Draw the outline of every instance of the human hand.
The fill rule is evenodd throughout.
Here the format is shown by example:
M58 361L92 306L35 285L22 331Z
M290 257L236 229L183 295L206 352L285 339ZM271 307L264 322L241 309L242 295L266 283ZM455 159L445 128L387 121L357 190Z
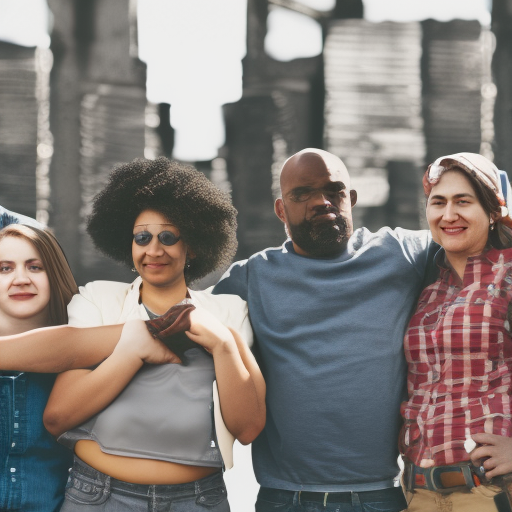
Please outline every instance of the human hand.
M120 339L116 347L115 352L124 352L136 356L142 361L149 364L181 363L179 357L170 350L159 340L152 336L143 320L128 320L123 327Z
M470 452L471 459L474 465L481 466L485 469L485 474L488 479L501 475L512 472L512 438L487 433L472 434L472 439L480 445Z
M236 347L235 341L231 331L209 312L202 308L197 308L190 313L190 329L186 331L186 334L191 340L200 345L210 353L213 354L217 350L228 347L231 344Z

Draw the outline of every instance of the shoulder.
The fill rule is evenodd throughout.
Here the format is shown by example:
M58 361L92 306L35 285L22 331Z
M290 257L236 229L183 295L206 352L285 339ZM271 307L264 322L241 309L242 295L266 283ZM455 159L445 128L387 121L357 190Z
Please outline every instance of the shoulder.
M270 263L276 264L276 262L281 255L287 253L286 244L280 247L269 248L254 254L250 258L233 263L215 286L213 290L213 294L231 294L240 296L244 300L248 300L248 289L250 276L257 276L268 267Z
M355 250L363 248L367 245L372 245L379 246L385 245L406 247L409 250L415 252L423 252L427 250L432 241L431 233L427 230L409 230L401 228L397 228L393 229L389 227L383 227L374 233L365 228L360 228L355 231L350 240L350 243Z
M137 308L140 283L140 278L138 278L132 283L127 283L108 281L97 281L91 282L79 288L79 293L74 296L68 306L69 324L76 326L111 324L120 322L123 312L127 309Z
M107 299L124 298L127 294L134 286L137 282L127 283L111 281L94 281L89 283L84 286L79 287L80 295L85 298L91 300L99 299L103 300Z

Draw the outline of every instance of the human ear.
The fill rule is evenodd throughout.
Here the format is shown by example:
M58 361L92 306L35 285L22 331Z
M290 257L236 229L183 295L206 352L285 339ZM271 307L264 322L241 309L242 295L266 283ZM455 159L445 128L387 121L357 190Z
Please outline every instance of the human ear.
M357 194L356 190L351 189L350 192L351 206L354 207L357 201Z
M278 218L284 223L286 223L285 215L284 210L284 205L282 199L283 198L277 198L274 205L274 210Z

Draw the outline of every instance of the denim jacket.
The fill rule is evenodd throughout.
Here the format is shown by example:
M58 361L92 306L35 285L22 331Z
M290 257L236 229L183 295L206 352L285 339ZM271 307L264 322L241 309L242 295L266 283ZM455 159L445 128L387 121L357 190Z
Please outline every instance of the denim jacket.
M72 453L57 443L44 427L42 420L42 415L56 376L52 374L19 373L15 372L0 372L0 511L22 510L24 512L53 512L59 510L64 496L64 490L72 457Z

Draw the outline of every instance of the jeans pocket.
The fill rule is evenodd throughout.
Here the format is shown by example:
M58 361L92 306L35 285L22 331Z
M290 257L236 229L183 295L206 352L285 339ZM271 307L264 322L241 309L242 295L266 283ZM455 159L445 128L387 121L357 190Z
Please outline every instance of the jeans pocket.
M196 499L196 504L207 509L212 509L220 504L225 501L227 502L227 492L224 484L204 491L199 494Z
M293 509L293 501L289 497L281 495L282 494L278 492L272 493L261 492L258 494L258 498L256 501L256 512L285 512Z
M66 485L65 500L75 504L92 505L99 505L106 502L110 495L109 486L104 483L89 477L72 472Z

